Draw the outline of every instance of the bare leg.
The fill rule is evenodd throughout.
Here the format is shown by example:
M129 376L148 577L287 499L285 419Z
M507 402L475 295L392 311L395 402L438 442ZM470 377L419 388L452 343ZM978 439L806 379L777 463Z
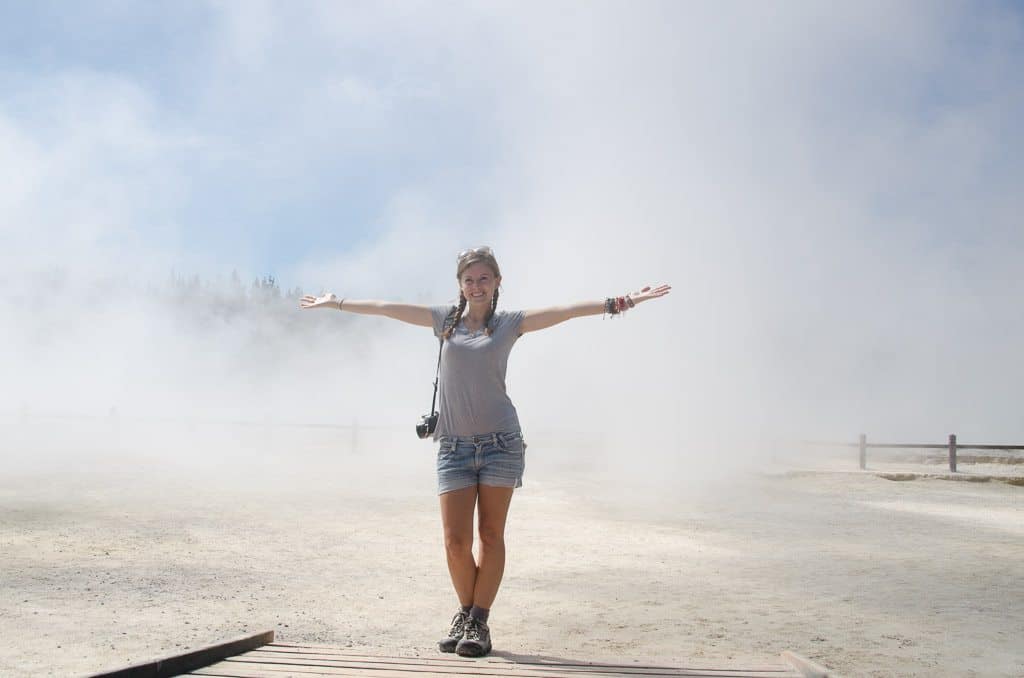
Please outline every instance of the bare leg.
M451 579L461 606L468 606L474 604L474 589L477 578L477 567L472 554L474 507L477 497L477 486L440 494L440 502L447 562Z
M507 515L514 489L509 487L500 487L479 485L479 537L480 543L477 575L471 602L481 608L490 608L496 596L502 579L505 562L505 549L504 534Z

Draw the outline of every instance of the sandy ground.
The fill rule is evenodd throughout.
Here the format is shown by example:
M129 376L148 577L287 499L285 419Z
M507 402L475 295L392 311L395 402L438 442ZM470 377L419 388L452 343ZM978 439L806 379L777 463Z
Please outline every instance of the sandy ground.
M1024 676L1024 489L999 483L895 482L862 475L772 476L745 473L702 489L666 492L664 483L632 493L611 492L608 478L546 461L558 453L532 440L526 485L514 498L507 538L510 562L491 620L496 649L523 655L673 663L776 659L784 649L799 652L847 676ZM444 563L429 452L417 440L369 460L293 432L232 435L236 455L186 454L205 434L171 442L156 439L141 453L137 437L64 430L59 436L50 425L4 429L0 512L0 676L78 675L152 658L268 628L282 641L326 644L376 652L431 655L455 605ZM269 453L294 438L288 456Z

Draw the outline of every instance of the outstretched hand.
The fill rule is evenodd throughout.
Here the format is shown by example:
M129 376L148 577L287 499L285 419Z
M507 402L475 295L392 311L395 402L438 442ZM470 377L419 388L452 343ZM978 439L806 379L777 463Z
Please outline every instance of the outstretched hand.
M337 308L338 298L334 293L327 293L321 296L305 295L300 300L300 307L304 309L309 308L320 308L322 307Z
M639 290L628 295L634 303L638 303L667 295L671 289L671 286L667 284L661 284L655 287L646 286Z

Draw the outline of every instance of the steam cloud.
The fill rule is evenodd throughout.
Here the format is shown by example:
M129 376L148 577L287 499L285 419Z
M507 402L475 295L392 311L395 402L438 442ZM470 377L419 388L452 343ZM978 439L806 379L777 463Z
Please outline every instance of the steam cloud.
M92 55L64 33L64 52L42 66L29 47L13 47L2 67L0 311L4 379L0 407L11 420L22 411L324 423L409 427L427 405L435 346L428 331L382 320L299 311L293 300L262 304L248 292L252 278L274 274L282 289L438 304L454 297L454 253L465 246L491 243L503 268L503 306L529 308L621 294L647 282L671 282L674 293L611 322L589 317L520 340L509 363L510 390L526 429L579 436L583 453L619 469L638 462L672 479L722 466L724 455L754 457L769 447L802 438L852 439L860 430L885 438L940 440L949 431L976 441L1022 442L1024 430L1014 397L1024 371L1018 348L1024 343L1022 256L1022 19L1014 7L922 3L837 6L590 2L558 5L371 5L214 3L172 18L175 7L117 11L105 31L150 33L155 50ZM173 273L199 276L201 292L182 296L168 280ZM203 28L179 37L152 28L170 19ZM67 9L89 26L90 8ZM241 294L228 280L236 268L245 287Z

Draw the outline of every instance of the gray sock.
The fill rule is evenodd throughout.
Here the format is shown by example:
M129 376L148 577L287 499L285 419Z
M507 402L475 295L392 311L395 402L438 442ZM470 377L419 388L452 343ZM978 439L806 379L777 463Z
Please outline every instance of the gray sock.
M463 606L462 605L461 610L464 614L469 615L473 606L471 605L467 605L469 606Z
M473 605L468 615L486 624L489 616L489 608L483 608Z

